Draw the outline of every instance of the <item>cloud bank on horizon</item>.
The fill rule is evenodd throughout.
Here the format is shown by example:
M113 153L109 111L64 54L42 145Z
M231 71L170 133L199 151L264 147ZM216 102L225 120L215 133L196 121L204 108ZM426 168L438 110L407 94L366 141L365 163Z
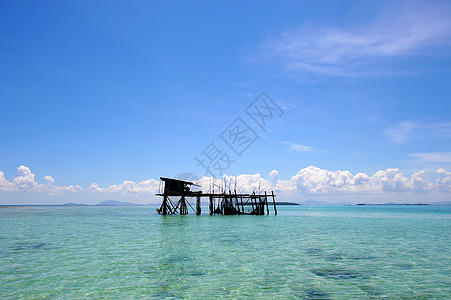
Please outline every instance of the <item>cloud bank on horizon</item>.
M54 195L57 194L64 194L64 193L81 191L84 189L78 185L72 186L73 185L65 186L57 186L53 184L55 180L52 176L48 175L44 177L46 184L39 183L36 181L35 176L28 167L22 165L17 168L18 176L11 181L6 180L4 173L0 169L0 191L13 192L25 192L29 191L36 192L42 192Z
M415 194L438 193L443 194L443 199L448 199L451 192L451 173L440 167L435 174L436 180L429 179L425 171L419 171L409 176L404 175L399 169L394 168L378 171L371 176L364 173L353 174L348 171L331 171L312 166L304 168L287 180L280 180L278 170L270 171L269 178L265 178L258 174L231 176L224 175L221 184L233 189L236 183L237 190L241 192L250 192L260 190L273 190L284 199L298 199L300 194L304 196L323 195L381 194L387 193L394 194L411 193ZM46 184L38 183L35 176L28 167L21 165L18 169L18 174L11 182L6 179L4 173L0 170L0 191L13 193L22 192L36 192L53 195L60 195L68 193L87 193L93 195L130 195L153 196L158 192L161 187L160 181L155 179L144 180L138 183L133 181L125 181L120 184L101 187L94 182L85 189L78 185L62 186L54 185L54 180L52 176L48 175L44 177ZM218 180L211 177L204 177L196 181L204 192L210 189L214 180L218 185Z

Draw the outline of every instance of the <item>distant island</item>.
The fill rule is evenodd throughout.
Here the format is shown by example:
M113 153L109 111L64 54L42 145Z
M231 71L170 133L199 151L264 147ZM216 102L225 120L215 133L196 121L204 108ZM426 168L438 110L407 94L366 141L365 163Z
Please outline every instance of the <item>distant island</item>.
M432 204L424 203L388 203L375 204L369 203L359 203L356 205L361 206L389 206L394 205L401 206L405 205L414 206L429 206Z
M302 204L290 202L277 202L276 200L276 205L295 205L297 206Z
M97 204L91 205L79 203L75 203L71 202L69 203L61 204L61 206L141 206L144 204L140 204L128 202L124 202L113 200L106 200Z
M74 203L70 202L72 203L67 203L60 205L63 206L89 206L86 204L78 203Z
M106 200L104 201L103 201L98 204L95 205L98 206L142 206L145 204L140 204L128 202L124 202L113 200Z

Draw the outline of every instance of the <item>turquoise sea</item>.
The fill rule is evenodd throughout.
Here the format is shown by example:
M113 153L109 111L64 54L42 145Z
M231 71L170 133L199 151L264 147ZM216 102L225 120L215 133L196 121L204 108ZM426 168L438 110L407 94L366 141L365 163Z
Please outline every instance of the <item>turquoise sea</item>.
M379 298L402 299L451 299L451 206L378 206L322 207L280 206L278 216L210 216L206 215L164 216L157 215L154 207L92 207L22 207L0 208L0 299L19 299L53 298L66 299L93 298L203 299L209 298L324 299L364 299Z

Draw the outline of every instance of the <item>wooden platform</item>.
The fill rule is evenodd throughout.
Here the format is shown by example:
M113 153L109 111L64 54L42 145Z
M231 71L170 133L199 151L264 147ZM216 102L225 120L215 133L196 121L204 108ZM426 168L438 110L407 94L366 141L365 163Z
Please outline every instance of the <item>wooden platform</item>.
M277 215L277 210L274 192L272 190L270 195L266 192L257 194L254 192L250 194L237 193L236 190L232 191L217 193L204 193L201 191L190 191L190 186L195 183L174 179L160 177L164 184L163 192L155 195L164 197L161 205L157 212L163 215L179 214L184 215L188 214L188 206L199 216L201 213L201 198L208 198L209 208L210 215L270 215L270 206L269 202L271 202L274 209L274 214ZM196 207L195 209L186 198L196 198ZM176 202L170 198L180 198ZM273 200L268 202L268 199Z

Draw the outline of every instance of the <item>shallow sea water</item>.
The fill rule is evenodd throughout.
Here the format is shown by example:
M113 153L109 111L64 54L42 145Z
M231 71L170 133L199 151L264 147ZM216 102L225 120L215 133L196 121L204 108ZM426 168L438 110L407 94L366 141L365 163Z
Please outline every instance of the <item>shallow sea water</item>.
M0 209L0 299L35 298L125 298L169 299L190 298L200 299L211 298L324 299L361 299L382 298L451 299L451 207L439 206L381 206L325 207L279 206L277 216L197 216L193 214L185 216L161 216L156 214L155 207L17 207Z

